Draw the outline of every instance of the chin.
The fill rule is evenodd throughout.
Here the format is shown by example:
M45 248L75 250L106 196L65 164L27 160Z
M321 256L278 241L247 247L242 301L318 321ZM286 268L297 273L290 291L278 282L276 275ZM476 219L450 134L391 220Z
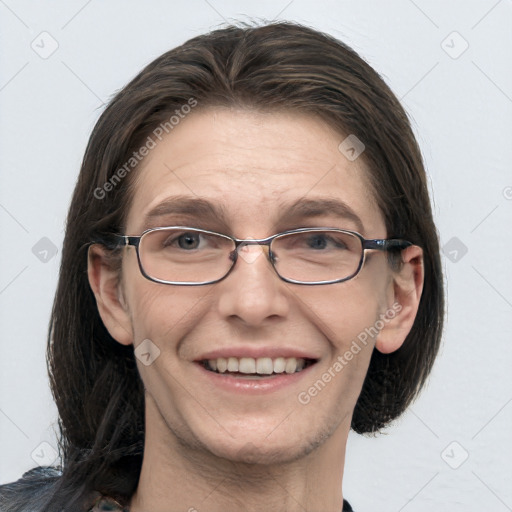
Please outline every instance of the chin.
M267 429L264 434L246 432L243 437L233 438L225 435L221 440L209 439L204 445L213 455L234 462L249 464L266 465L291 463L307 455L323 442L324 437L319 435L309 438L283 431L279 436L273 434L269 440L268 435L273 429Z

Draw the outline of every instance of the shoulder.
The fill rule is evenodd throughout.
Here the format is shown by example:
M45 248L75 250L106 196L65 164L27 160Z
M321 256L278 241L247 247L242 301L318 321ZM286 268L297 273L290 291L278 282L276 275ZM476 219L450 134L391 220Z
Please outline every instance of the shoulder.
M45 504L50 495L53 487L60 477L61 473L60 469L53 467L37 467L23 474L19 480L8 484L0 485L0 512L38 512Z

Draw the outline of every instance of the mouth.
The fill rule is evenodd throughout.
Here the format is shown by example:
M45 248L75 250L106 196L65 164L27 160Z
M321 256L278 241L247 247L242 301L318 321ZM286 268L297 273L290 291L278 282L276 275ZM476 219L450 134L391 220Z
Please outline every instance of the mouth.
M267 378L282 374L294 374L302 371L316 363L316 359L288 357L279 357L275 358L265 357L260 358L242 357L241 358L233 357L224 358L219 358L202 360L198 362L207 370L214 373L233 376L234 377L255 379Z

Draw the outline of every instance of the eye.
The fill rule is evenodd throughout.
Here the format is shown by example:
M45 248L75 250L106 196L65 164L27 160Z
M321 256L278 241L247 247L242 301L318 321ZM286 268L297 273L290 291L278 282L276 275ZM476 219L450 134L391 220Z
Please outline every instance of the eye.
M195 249L199 247L201 235L200 233L192 232L182 232L179 234L174 233L165 238L162 242L162 248L178 248L186 250Z
M231 247L232 242L228 239L218 235L209 233L183 230L167 231L154 231L155 250L164 250L167 252L199 252L204 253L208 251L223 250L227 247Z
M178 244L180 248L185 249L194 249L198 247L200 240L200 233L187 233L178 237Z
M313 235L308 238L307 242L309 247L316 249L323 249L327 245L327 241L325 235Z
M321 233L319 234L315 234L309 235L305 241L308 247L312 249L324 249L330 244L337 249L346 249L347 247L343 236L338 236L334 234L328 234Z

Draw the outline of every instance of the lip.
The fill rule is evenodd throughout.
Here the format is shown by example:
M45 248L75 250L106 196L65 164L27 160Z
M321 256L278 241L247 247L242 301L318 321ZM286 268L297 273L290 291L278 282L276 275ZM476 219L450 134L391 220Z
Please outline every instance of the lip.
M256 359L265 357L269 357L273 359L280 357L289 358L293 357L298 358L319 360L320 356L300 349L294 348L279 347L273 346L269 347L239 346L213 350L205 353L195 359L194 362L200 362L204 360L223 358L235 357L237 358L248 357Z
M198 378L206 382L205 389L210 389L213 387L232 393L246 395L262 395L276 392L282 389L298 384L300 381L309 376L316 363L309 366L298 372L291 374L284 373L252 379L226 374L221 374L208 370L199 362L195 362L191 365L198 374Z

